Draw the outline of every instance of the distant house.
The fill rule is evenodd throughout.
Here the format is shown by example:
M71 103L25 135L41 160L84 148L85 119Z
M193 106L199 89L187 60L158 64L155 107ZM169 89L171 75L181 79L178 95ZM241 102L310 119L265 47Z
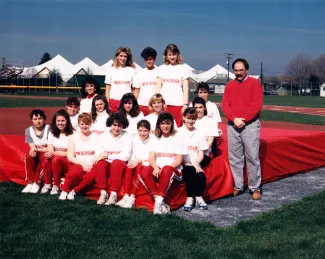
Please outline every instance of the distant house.
M217 95L223 95L225 87L228 82L227 77L216 77L216 76L208 80L207 81L208 85L209 83L210 93L213 93Z
M325 97L325 82L321 85L320 86L320 95L321 97Z

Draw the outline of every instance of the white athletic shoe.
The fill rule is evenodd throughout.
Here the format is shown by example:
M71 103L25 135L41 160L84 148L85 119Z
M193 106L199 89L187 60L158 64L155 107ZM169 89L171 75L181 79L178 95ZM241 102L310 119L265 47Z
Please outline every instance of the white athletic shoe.
M46 184L42 187L41 192L41 194L45 194L50 192L51 190L51 184Z
M127 201L122 205L120 206L123 208L135 208L135 198L133 197L128 197Z
M123 196L123 197L120 201L115 204L117 206L123 207L126 202L128 201L129 197L130 196Z
M162 214L162 210L163 202L164 201L156 200L154 205L154 209L153 214L157 215L158 214Z
M191 197L187 197L186 203L185 203L183 207L184 211L191 211L194 207L194 199Z
M34 184L30 183L29 184L28 183L22 191L22 193L30 193L31 190L33 185Z
M59 189L60 191L59 187L54 185L52 188L51 193L50 191L50 195L55 195L59 194Z
M104 205L107 200L107 192L103 190L101 190L101 194L98 200L97 199L97 204L102 205L103 203Z
M30 193L34 193L35 194L39 192L40 188L39 184L38 184L35 182L34 182L30 191Z
M59 197L59 200L66 200L68 195L68 193L64 191L62 191Z
M199 208L203 210L207 210L208 208L207 204L205 202L202 197L196 197L196 204Z
M167 204L163 202L161 209L161 214L169 214L170 212L170 206Z
M74 200L75 198L76 193L75 192L73 189L68 195L67 198L69 200Z
M117 200L117 195L112 193L111 193L108 200L106 201L105 205L112 205L116 204Z

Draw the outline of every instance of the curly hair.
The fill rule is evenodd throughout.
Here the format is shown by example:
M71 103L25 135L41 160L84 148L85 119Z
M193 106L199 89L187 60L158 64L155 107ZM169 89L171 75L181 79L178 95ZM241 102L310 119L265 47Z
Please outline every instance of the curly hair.
M60 129L57 127L56 122L57 117L60 116L64 117L66 121L66 126L64 130L64 134L67 136L73 134L74 129L71 123L70 117L67 111L63 109L59 110L53 115L52 121L50 125L50 130L55 138L59 138L59 137L61 133Z
M121 100L120 103L118 111L124 115L127 116L127 113L124 107L124 104L128 103L131 99L132 103L132 108L129 113L129 114L132 118L137 117L140 113L140 109L137 101L135 97L132 93L127 93L123 95Z
M114 123L117 123L122 126L123 129L127 128L129 125L129 123L125 115L121 113L117 112L117 113L110 114L112 115L107 119L106 124L107 127L111 127Z
M97 81L94 77L89 75L90 76L87 76L81 86L80 93L80 94L82 98L86 98L87 96L87 94L85 90L86 88L86 84L93 84L95 88L95 93L97 94L101 94L100 84Z
M93 98L91 110L91 115L93 122L95 122L98 114L97 115L97 110L95 104L96 101L101 100L103 101L105 106L104 109L105 111L106 109L107 114L110 114L109 107L109 103L108 105L107 98L105 96L99 95L97 95Z

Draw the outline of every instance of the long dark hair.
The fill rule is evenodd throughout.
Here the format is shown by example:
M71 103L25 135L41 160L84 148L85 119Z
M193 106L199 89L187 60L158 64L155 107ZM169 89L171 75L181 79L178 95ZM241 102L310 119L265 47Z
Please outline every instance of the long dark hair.
M87 97L87 93L85 92L86 84L94 84L95 89L95 93L97 94L101 94L100 84L97 81L93 76L87 76L81 86L80 93L80 94L82 98L86 98Z
M108 105L107 98L105 96L99 95L97 95L93 98L91 110L91 115L93 122L95 122L98 114L97 113L96 107L95 104L96 101L101 100L103 101L105 106L104 110L106 110L107 114L110 114L109 107L109 103Z
M205 108L204 115L207 115L207 111L206 104L205 100L201 97L198 97L198 96L194 98L192 102L192 105L194 108L195 104L202 104L204 107Z
M160 124L164 121L170 121L172 126L170 131L171 135L173 135L177 132L174 127L174 119L173 115L169 112L162 112L158 117L155 128L155 136L159 137L159 139L162 135L162 132L160 128Z
M56 126L56 120L58 116L63 116L66 120L66 126L64 130L64 134L67 136L73 134L74 129L71 123L70 117L67 111L63 109L61 109L56 112L52 119L52 121L50 125L50 130L52 133L54 137L59 138L59 137L61 133L60 129Z
M120 103L118 111L124 115L127 116L127 113L125 109L124 108L124 104L128 103L129 100L131 100L133 105L131 110L130 110L129 114L133 119L133 117L137 117L140 113L140 109L137 101L135 97L132 93L127 93L123 95L121 100Z

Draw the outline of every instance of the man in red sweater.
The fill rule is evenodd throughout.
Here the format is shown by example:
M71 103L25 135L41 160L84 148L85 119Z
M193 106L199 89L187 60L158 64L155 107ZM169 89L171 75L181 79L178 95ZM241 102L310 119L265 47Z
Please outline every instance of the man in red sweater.
M245 157L248 171L248 186L254 200L259 200L261 197L261 170L259 156L260 134L260 122L259 117L263 102L263 90L260 83L257 79L248 76L249 64L245 59L236 59L232 65L236 79L229 82L226 86L222 102L222 109L228 120L228 147L229 161L235 184L233 194L236 196L244 191L244 179L243 172Z

